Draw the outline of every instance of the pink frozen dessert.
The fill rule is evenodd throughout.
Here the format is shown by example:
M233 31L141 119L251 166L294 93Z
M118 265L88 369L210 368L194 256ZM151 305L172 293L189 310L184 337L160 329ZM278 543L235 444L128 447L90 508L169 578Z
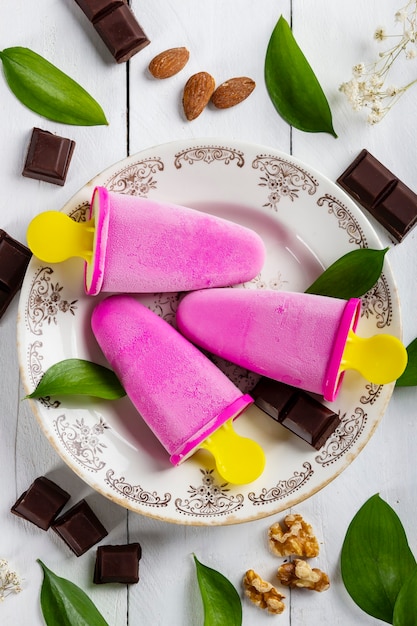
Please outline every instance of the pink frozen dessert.
M184 291L237 284L250 280L259 273L264 263L265 251L262 239L252 230L227 220L199 211L170 203L109 191L103 187L96 187L92 197L87 222L76 222L64 213L51 211L42 213L33 219L28 228L27 235L28 244L34 255L46 262L56 263L78 255L85 259L85 292L91 296L101 292L130 293L169 292Z
M200 447L206 448L214 455L218 471L227 482L240 483L250 482L259 476L263 469L265 461L262 449L253 441L236 434L231 424L254 400L248 395L244 395L213 363L163 319L129 295L114 295L105 299L95 307L92 317L93 332L105 356L123 385L128 396L143 418L169 454L171 462L176 465L190 456Z
M344 300L310 294L248 289L215 289L187 294L180 303L177 312L178 330L194 343L211 352L259 374L311 392L323 395L326 400L332 401L336 398L346 369L357 369L372 383L381 384L395 380L404 370L407 360L405 348L397 338L389 335L378 335L365 339L356 336L354 332L358 324L361 303L359 299Z

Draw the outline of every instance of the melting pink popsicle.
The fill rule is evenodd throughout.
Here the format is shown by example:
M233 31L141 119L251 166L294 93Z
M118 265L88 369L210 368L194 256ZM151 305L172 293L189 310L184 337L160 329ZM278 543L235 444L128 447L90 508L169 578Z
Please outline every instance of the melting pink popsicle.
M27 231L28 244L34 255L46 262L55 263L73 256L82 256L85 260L85 292L91 296L102 292L137 293L187 291L210 287L229 286L251 280L259 273L264 263L265 251L262 239L252 230L232 222L203 212L166 202L159 202L144 198L109 191L103 187L98 187L94 190L87 222L77 223L62 212L43 212L32 220Z
M335 399L343 377L340 367L349 332L355 330L359 319L360 299L345 300L300 293L238 289L213 289L206 292L200 291L188 294L181 301L177 311L177 321L179 330L194 343L243 367L271 378L322 395L330 401Z
M200 447L208 448L215 456L218 472L229 482L251 482L262 472L264 464L263 452L255 442L237 435L231 427L231 421L243 412L253 401L251 397L243 394L213 363L164 320L129 295L116 295L103 300L94 309L92 317L92 329L101 349L120 380L132 402L170 455L171 462L176 465L191 455Z

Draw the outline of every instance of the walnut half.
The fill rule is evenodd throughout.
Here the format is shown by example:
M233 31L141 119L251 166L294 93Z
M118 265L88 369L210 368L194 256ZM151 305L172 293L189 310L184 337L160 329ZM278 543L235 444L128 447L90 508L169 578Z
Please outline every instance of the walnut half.
M287 528L286 532L279 523L273 524L269 529L268 533L270 550L275 554L282 557L293 555L307 557L316 557L319 553L319 545L312 528L311 525L305 522L301 515L297 514L290 514L285 517L284 522Z
M265 581L257 574L252 570L248 570L243 579L243 585L245 594L250 600L253 603L260 608L265 609L270 613L275 614L279 614L283 612L285 608L285 604L281 601L286 597L279 593L269 582Z
M279 567L277 574L278 579L282 585L294 588L294 587L305 588L321 592L326 590L330 587L330 583L328 575L317 568L313 568L305 561L301 559L296 559L292 562L285 563Z

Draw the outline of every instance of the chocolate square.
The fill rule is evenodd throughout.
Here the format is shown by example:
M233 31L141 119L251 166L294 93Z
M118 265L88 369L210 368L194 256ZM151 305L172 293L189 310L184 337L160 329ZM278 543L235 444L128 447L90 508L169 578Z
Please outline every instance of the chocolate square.
M79 557L94 545L104 538L108 533L86 501L83 499L75 505L55 521L52 528L64 541L73 552Z
M140 543L131 543L133 544L99 546L97 550L94 574L93 582L97 584L112 583L116 583L133 584L139 582L139 562L142 553Z
M32 134L24 167L22 174L23 176L63 186L65 183L69 166L75 146L75 142L71 140L34 127Z
M21 287L27 267L32 255L31 251L25 246L7 234L4 230L0 229L0 319L3 314L14 297Z
M410 189L379 161L366 150L363 150L341 175L337 180L340 186L360 204L371 213L374 218L397 240L401 241L417 222L417 194Z
M277 421L279 421L279 417L285 407L291 400L294 394L295 390L293 387L277 381L264 377L263 376L252 390L250 394L254 399L257 406Z
M321 448L340 423L338 415L305 392L281 382L264 377L263 376L251 392L257 406L291 432L305 441L317 450Z
M128 5L123 4L115 8L109 13L104 14L101 18L93 23L98 33L118 63L124 62L128 60L135 54L151 43L137 21L133 13Z
M294 395L292 402L284 410L279 420L283 426L318 450L321 448L340 423L339 417L331 410L303 392L299 392Z
M25 491L11 508L12 513L31 522L43 530L47 530L51 525L53 521L63 508L70 498L69 494L52 481L42 476L35 479L31 486Z
M122 0L75 0L76 2L83 11L89 20L94 23L98 19L99 19L105 14L111 11L115 8L123 4L127 4Z

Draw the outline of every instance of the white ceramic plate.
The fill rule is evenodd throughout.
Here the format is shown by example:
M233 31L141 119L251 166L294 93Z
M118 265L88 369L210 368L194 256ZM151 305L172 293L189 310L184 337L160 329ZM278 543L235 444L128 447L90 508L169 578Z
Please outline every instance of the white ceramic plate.
M261 477L247 487L223 484L208 453L199 452L178 468L171 467L166 453L126 397L117 401L48 398L30 403L46 436L69 467L100 493L130 510L170 522L195 525L220 525L244 522L277 513L307 498L332 481L361 451L383 416L394 385L372 386L354 372L347 372L340 395L332 408L340 415L341 424L320 451L314 449L253 406L234 423L237 431L251 436L263 446L268 461ZM360 247L382 248L379 240L365 216L340 188L303 163L271 148L234 142L188 140L150 148L111 167L84 187L63 209L76 220L84 220L93 187L99 184L118 192L174 202L218 215L253 228L263 237L267 250L267 261L261 275L243 287L303 291L331 263L348 251ZM83 295L82 261L78 259L48 266L32 258L22 287L18 323L18 349L25 390L31 393L48 367L63 359L82 358L106 364L90 330L90 315L98 299ZM382 331L401 336L399 305L393 276L388 266L375 287L363 300L363 310L357 333L366 336ZM154 294L138 297L153 310L174 324L178 294ZM250 391L259 378L230 364L217 362L243 391Z

